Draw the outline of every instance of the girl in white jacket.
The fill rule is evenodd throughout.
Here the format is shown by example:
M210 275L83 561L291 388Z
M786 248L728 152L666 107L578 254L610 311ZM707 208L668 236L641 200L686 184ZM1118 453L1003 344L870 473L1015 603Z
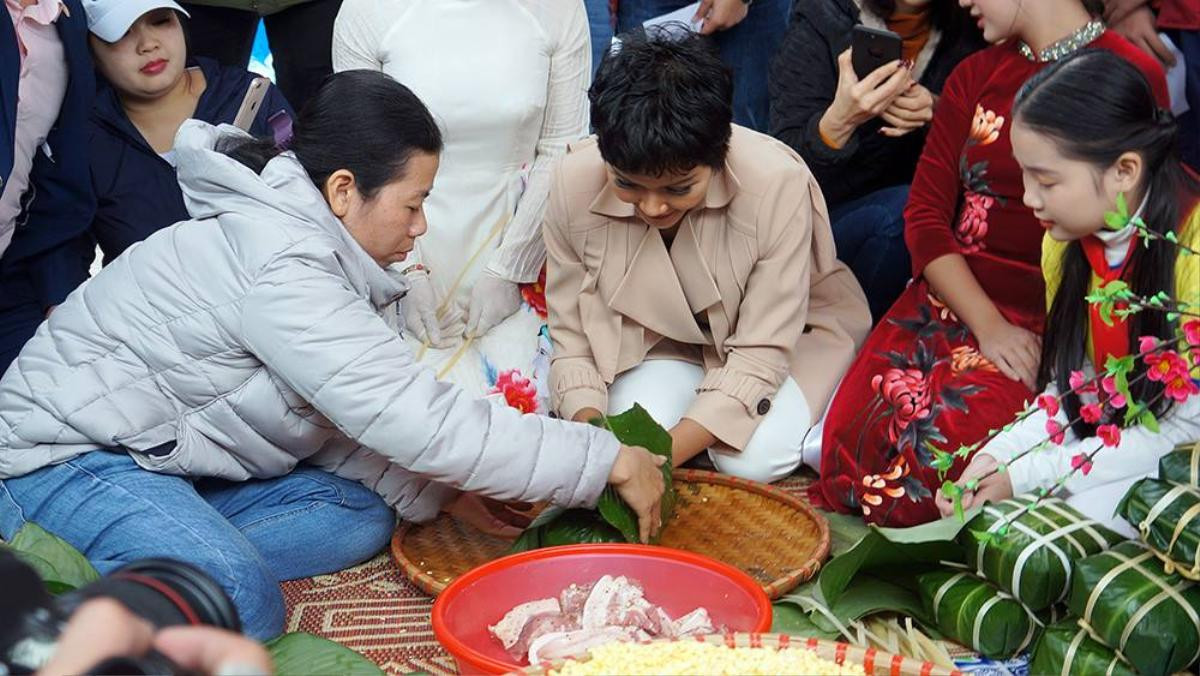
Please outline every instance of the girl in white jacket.
M1134 481L1155 472L1159 458L1180 443L1200 439L1200 322L1186 314L1178 318L1151 308L1109 323L1087 297L1111 282L1124 281L1136 295L1147 299L1162 292L1176 302L1200 305L1200 257L1181 255L1181 248L1162 240L1146 242L1131 222L1116 230L1105 228L1106 214L1117 211L1122 198L1155 234L1173 233L1184 246L1200 249L1200 187L1179 163L1177 124L1169 112L1157 108L1147 81L1135 68L1106 51L1086 51L1044 70L1026 84L1014 103L1013 149L1024 176L1025 201L1047 228L1042 261L1049 311L1040 361L1038 411L1001 433L977 453L959 479L964 508L1033 491L1061 489L1068 502L1088 516L1132 535L1132 529L1112 516L1117 503ZM1134 367L1128 376L1133 401L1124 401L1111 378L1089 385L1113 358L1133 357ZM1138 416L1126 427L1126 411L1141 402L1156 419ZM953 512L953 503L939 491L938 504L944 516ZM1049 446L1016 459L1049 438ZM980 480L975 491L965 489L970 479ZM1180 323L1186 338L1179 343Z

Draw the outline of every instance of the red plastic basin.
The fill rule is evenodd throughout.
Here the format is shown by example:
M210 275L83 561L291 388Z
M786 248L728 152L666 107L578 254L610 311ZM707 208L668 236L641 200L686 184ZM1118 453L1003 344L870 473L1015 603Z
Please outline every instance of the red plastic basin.
M488 628L519 603L555 596L570 584L590 584L604 575L624 575L643 584L647 600L660 606L674 618L700 607L707 608L715 625L736 632L768 632L772 622L772 606L762 587L745 573L731 566L694 553L662 547L624 544L598 544L547 548L508 556L471 570L451 583L433 604L432 623L436 638L456 660L462 674L499 674L521 669L489 634Z

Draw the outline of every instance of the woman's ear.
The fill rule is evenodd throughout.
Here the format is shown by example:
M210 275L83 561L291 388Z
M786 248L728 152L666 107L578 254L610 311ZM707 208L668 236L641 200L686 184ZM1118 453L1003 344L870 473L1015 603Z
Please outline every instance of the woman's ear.
M1140 185L1145 166L1142 156L1138 153L1130 151L1119 156L1112 167L1116 191L1130 193Z
M339 169L333 173L326 179L323 189L324 196L332 212L340 219L344 219L350 211L354 196L357 194L355 177L351 172L345 169Z

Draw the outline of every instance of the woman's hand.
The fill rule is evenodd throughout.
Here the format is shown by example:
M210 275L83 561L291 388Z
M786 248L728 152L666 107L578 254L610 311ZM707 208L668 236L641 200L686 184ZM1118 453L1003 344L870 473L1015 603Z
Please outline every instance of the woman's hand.
M464 334L469 337L478 337L484 334L519 310L521 298L518 284L485 271L477 280L472 290L468 307L468 316Z
M421 268L405 275L410 287L401 304L405 328L420 341L436 348L449 347L452 343L448 336L444 337L437 317L437 297L428 273Z
M932 120L936 100L933 94L922 85L915 83L899 96L895 98L887 109L881 114L881 118L889 125L882 128L880 132L889 137L900 137L923 127Z
M1116 21L1110 22L1110 27L1115 31L1123 36L1136 46L1155 58L1167 69L1173 68L1177 60L1172 52L1161 39L1156 23L1156 16L1148 3L1133 8Z
M701 34L706 35L731 28L741 22L748 15L749 5L743 0L702 0L693 21L703 21L700 31Z
M838 148L843 147L860 125L886 112L895 100L914 84L909 69L898 60L880 67L860 81L853 68L851 50L847 49L837 58L839 74L837 88L833 101L820 120L819 127L822 134Z
M209 626L169 627L160 631L120 603L109 598L98 598L83 603L72 615L59 638L52 657L37 673L46 675L83 673L112 658L141 658L153 649L173 661L186 673L203 675L216 674L271 674L273 670L271 658L261 645L238 634Z
M980 348L980 352L1007 376L1012 380L1021 382L1031 389L1035 387L1040 363L1041 339L1038 335L1008 322L1002 318L998 318L976 333Z
M1011 498L1013 494L1011 480L1006 472L997 472L998 462L993 456L983 452L977 452L955 484L962 492L961 500L964 511L988 502L998 502ZM946 517L955 513L954 502L939 488L936 494L935 502L942 516ZM974 491L966 489L966 483L972 479L980 479Z
M531 506L524 503L506 503L474 494L465 492L443 509L448 513L460 520L487 534L508 539L515 539L532 521L531 517L525 513Z
M660 504L665 488L661 467L667 458L653 454L644 448L622 445L609 476L609 483L615 488L622 499L634 510L638 517L640 540L646 544L662 527Z

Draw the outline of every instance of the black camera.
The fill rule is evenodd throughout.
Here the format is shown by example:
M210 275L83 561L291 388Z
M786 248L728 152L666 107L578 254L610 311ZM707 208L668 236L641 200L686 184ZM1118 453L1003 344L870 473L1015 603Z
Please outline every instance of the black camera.
M84 601L100 598L115 600L157 628L172 626L205 625L240 632L241 625L235 606L219 585L193 565L166 559L147 559L131 563L86 586L55 597L46 591L37 573L7 550L0 548L0 585L5 590L0 596L0 675L33 673L53 655L59 635L73 613ZM186 674L163 655L151 651L148 655L109 659L93 667L88 674Z

